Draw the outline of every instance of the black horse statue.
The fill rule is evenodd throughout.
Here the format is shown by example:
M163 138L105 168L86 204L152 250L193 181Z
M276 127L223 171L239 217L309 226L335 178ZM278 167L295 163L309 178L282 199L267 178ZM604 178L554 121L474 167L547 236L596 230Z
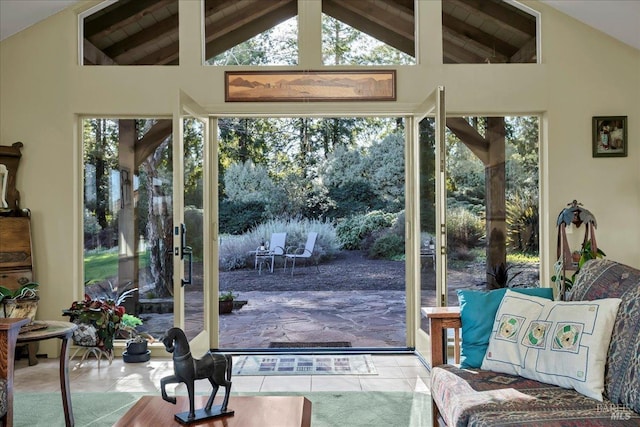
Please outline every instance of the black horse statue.
M194 408L194 383L196 379L208 379L213 389L206 406L204 416L197 419L210 418L221 415L230 415L234 412L227 411L228 402L231 389L232 356L209 351L200 360L192 357L188 341L183 331L175 327L168 330L162 340L167 351L173 354L174 374L161 379L161 386L162 398L166 401L176 405L176 398L168 396L166 392L166 384L185 382L187 387L190 404L187 420L192 421L196 419L196 412ZM212 405L220 385L225 386L225 396L219 412L211 413Z

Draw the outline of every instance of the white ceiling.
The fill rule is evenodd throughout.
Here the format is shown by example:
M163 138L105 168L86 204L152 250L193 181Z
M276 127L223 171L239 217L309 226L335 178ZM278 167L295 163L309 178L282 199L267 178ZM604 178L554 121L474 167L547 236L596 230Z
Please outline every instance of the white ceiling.
M539 0L549 5L640 50L640 0ZM81 0L0 0L0 41L58 12Z

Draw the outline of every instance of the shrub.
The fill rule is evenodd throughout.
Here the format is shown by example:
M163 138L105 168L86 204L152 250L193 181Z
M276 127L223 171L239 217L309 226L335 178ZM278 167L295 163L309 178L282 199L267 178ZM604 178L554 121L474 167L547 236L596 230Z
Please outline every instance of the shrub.
M353 250L363 248L362 241L376 231L384 228L391 227L396 219L396 214L382 212L380 211L373 211L366 214L354 216L345 220L338 225L336 229L336 235L343 249Z
M321 258L334 256L339 249L334 226L329 222L325 221L302 219L273 219L260 224L241 235L233 236L228 235L221 237L220 252L219 256L221 269L230 270L252 265L253 258L250 252L254 250L264 241L269 241L272 233L287 232L286 246L293 246L304 245L310 231L318 232L315 249Z
M345 182L337 187L333 187L329 189L329 197L335 201L336 206L327 213L334 218L345 218L357 214L361 214L373 209L379 209L384 203L379 199L369 183L361 179L357 180Z
M485 225L482 219L465 209L455 208L450 210L447 216L447 245L451 248L465 247L472 248L478 245L481 239L485 234Z
M242 234L261 222L265 219L265 205L261 202L256 201L248 202L235 202L227 200L222 200L219 206L219 229L221 234Z
M375 241L368 253L371 258L380 258L391 259L403 256L405 251L405 243L402 237L392 233L386 233Z
M537 254L539 251L539 215L537 198L532 195L521 195L517 193L506 202L507 232L507 244L510 249L514 251Z

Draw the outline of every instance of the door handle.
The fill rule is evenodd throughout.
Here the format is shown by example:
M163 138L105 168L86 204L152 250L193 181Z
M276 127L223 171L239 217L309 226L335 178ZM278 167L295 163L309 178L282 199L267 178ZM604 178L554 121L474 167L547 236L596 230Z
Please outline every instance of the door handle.
M192 255L193 250L192 247L186 245L186 224L180 224L180 228L176 227L176 234L180 233L180 248L176 248L176 255L179 254L181 261L188 257L188 280L181 279L182 286L192 284L192 274L193 270Z

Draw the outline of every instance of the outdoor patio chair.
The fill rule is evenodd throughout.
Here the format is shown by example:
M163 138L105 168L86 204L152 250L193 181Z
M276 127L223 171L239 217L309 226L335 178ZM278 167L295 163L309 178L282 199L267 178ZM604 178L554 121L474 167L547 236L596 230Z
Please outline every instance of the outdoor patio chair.
M307 240L304 248L287 248L287 252L284 256L284 268L286 272L287 260L291 260L292 262L291 275L293 275L296 263L296 260L301 259L305 261L305 262L313 257L314 249L318 234L317 232L309 232ZM316 259L316 267L319 273L318 263Z
M284 256L286 251L285 248L286 237L287 233L272 233L270 240L267 247L258 247L255 252L255 263L254 268L259 268L259 275L261 272L262 266L265 262L269 263L270 272L273 273L275 258Z

